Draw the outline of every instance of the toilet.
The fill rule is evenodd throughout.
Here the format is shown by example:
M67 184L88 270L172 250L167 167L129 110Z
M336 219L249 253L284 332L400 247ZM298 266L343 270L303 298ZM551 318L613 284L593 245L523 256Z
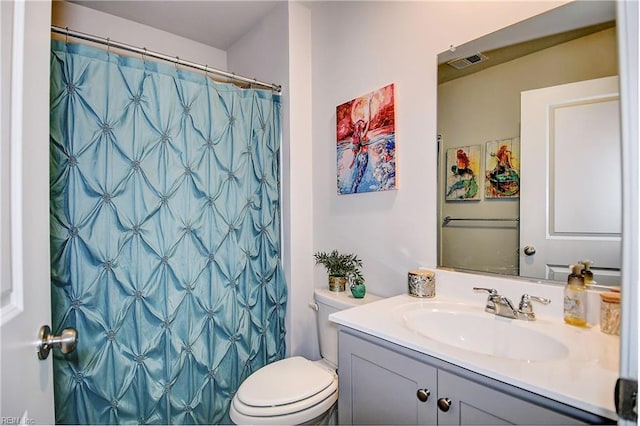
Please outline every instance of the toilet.
M337 326L329 321L328 317L331 313L371 302L381 298L368 293L363 299L354 299L350 292L332 292L326 289L315 289L314 294L315 303L311 305L317 312L316 319L318 327L319 344L322 360L311 361L299 356L287 358L264 366L252 374L241 384L232 400L229 413L232 421L236 424L288 424L329 424L336 423L336 403L338 396L338 379L337 375L338 349Z

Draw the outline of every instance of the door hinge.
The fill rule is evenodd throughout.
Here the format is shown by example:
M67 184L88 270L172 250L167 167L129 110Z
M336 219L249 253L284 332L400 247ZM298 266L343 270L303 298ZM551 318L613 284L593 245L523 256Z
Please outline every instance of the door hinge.
M637 421L638 416L637 407L637 395L638 385L637 380L618 378L615 389L615 400L616 412L620 418L626 420Z

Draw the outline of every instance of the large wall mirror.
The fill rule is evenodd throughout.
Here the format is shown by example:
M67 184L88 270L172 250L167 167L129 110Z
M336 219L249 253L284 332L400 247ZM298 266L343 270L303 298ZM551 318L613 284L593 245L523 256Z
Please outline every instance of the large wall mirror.
M575 1L445 52L438 55L439 223L439 266L460 270L565 282L569 265L589 260L598 285L619 285L621 260L621 155L615 3L606 1Z

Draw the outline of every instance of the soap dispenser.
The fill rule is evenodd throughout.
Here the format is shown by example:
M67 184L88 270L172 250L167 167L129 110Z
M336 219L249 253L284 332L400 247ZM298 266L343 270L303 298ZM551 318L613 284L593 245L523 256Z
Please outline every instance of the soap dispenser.
M595 283L594 282L594 275L590 268L590 267L592 263L590 260L581 260L579 263L583 265L584 267L582 274L584 281L585 286L589 287L590 286Z
M570 265L571 272L568 278L564 293L564 321L568 324L583 327L587 325L586 317L587 313L587 293L582 273L584 265L580 264Z

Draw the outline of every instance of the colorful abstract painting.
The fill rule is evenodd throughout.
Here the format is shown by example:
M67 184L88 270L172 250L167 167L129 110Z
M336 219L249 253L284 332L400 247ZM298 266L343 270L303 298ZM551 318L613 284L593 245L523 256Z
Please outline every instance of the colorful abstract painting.
M520 147L519 138L511 138L502 140L490 141L486 143L485 176L485 198L518 198L520 194Z
M479 185L479 179L481 152L481 145L468 146L448 149L446 153L446 171L447 175L445 200L480 200Z
M347 194L382 191L396 189L396 160L394 83L380 89L356 98L338 106L336 111L337 159L337 194Z

